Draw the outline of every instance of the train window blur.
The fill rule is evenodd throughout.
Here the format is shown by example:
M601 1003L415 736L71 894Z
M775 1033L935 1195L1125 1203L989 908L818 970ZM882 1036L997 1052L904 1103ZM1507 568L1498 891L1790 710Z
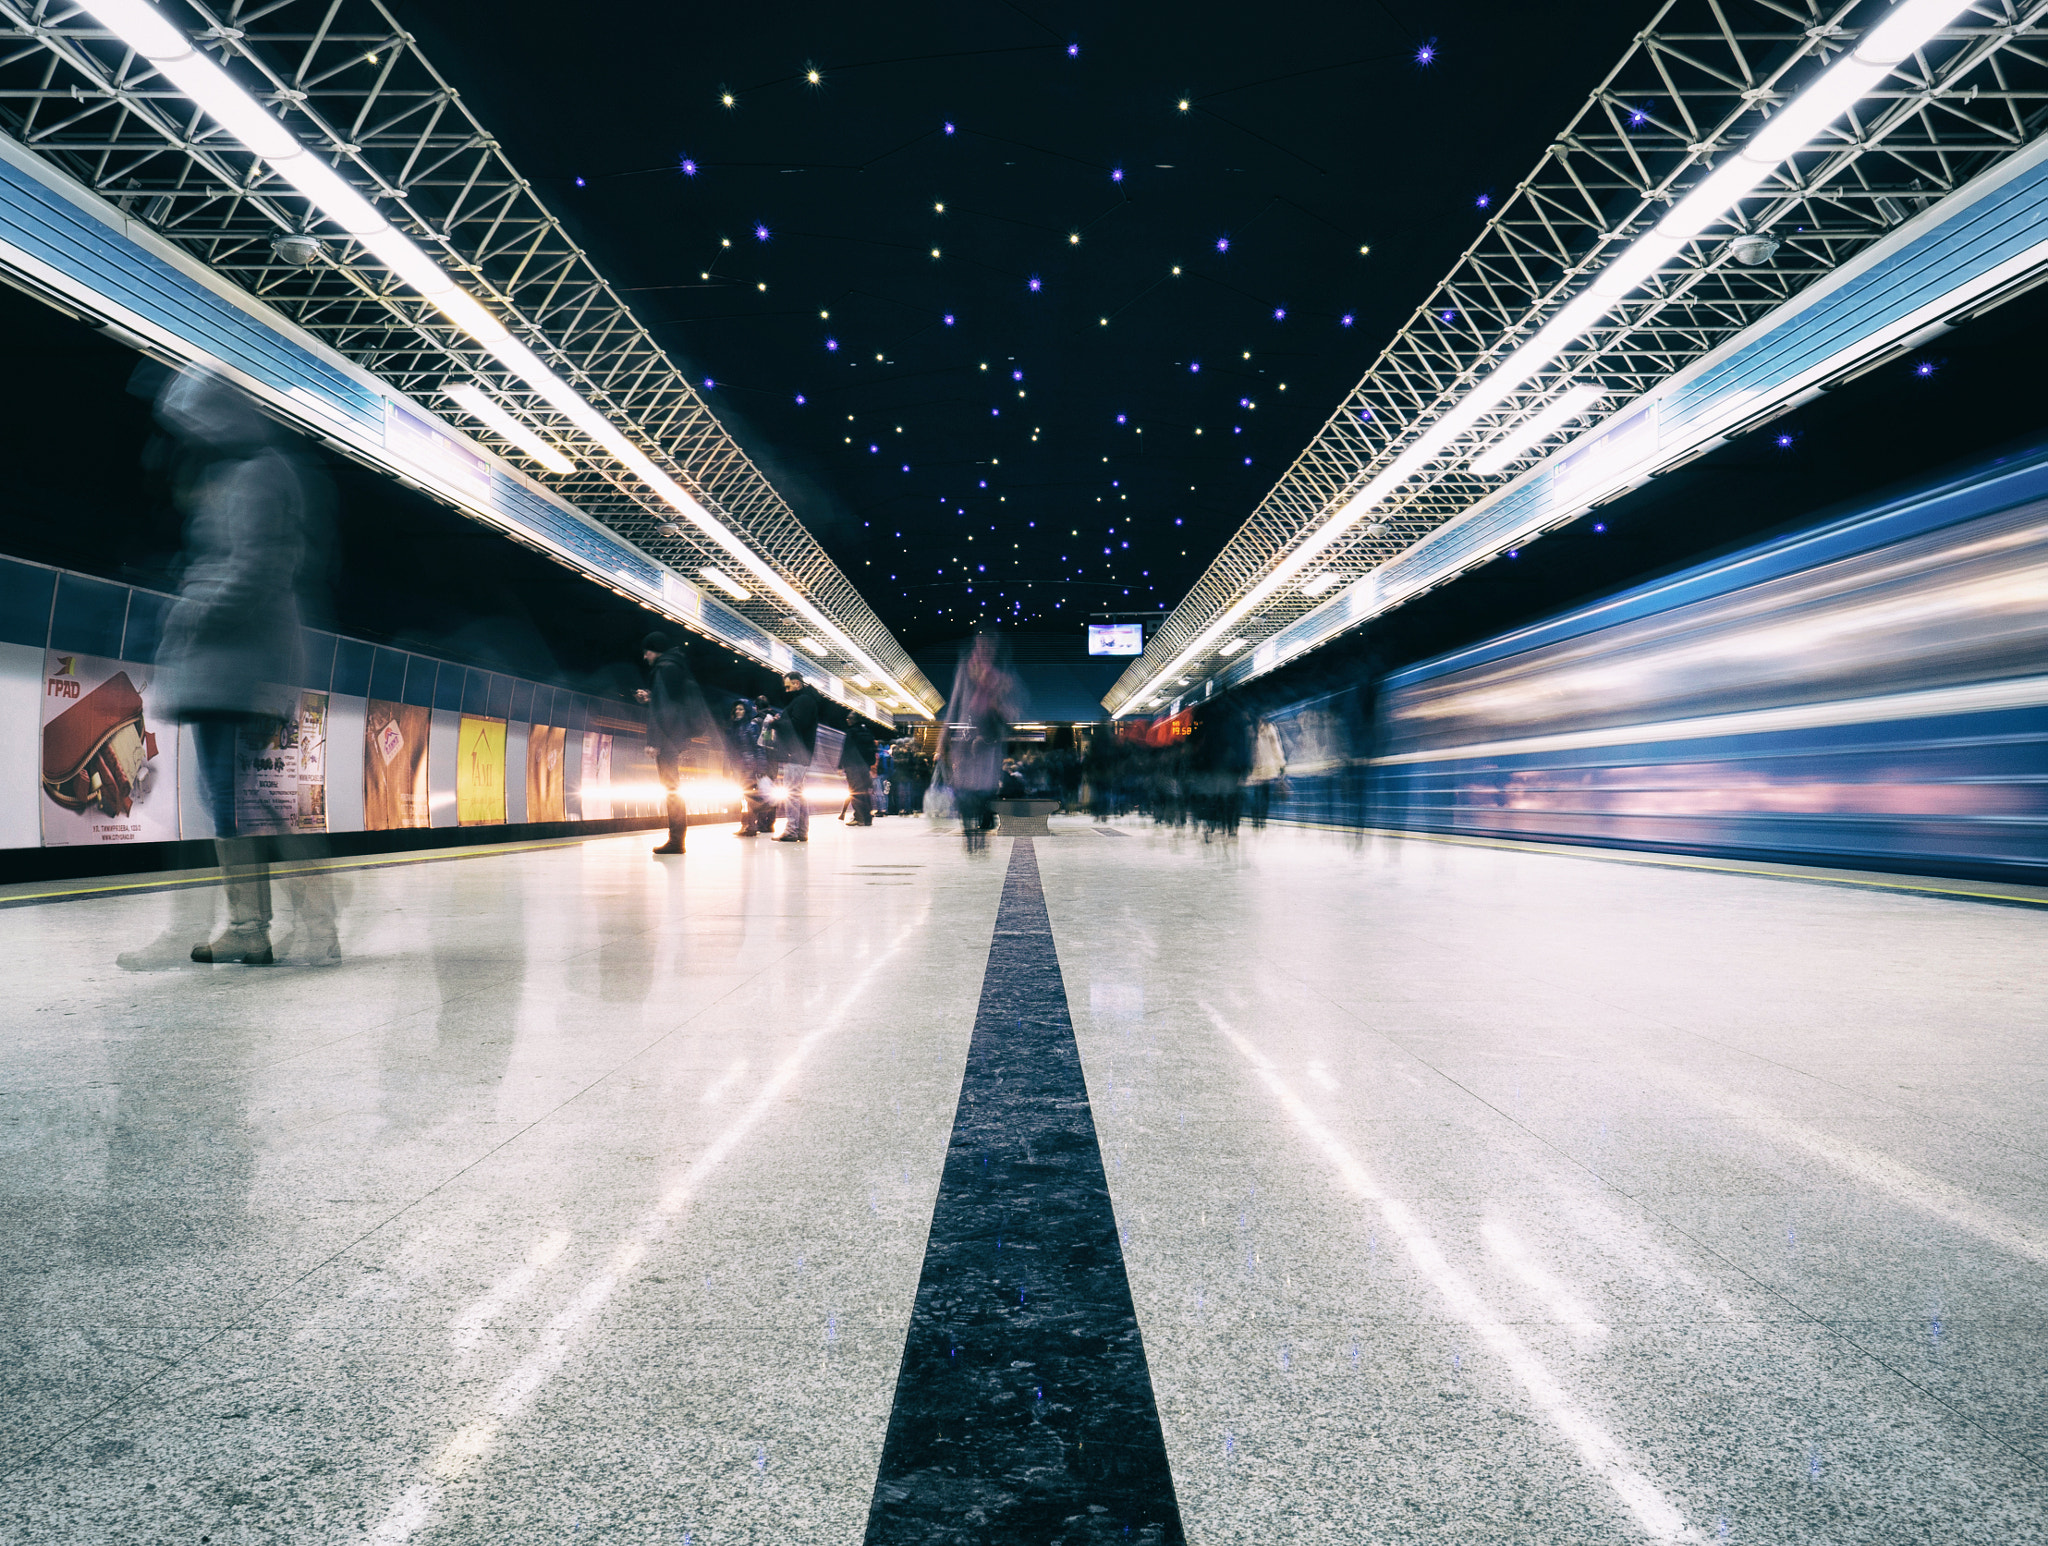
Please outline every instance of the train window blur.
M1666 719L1955 687L2040 672L2048 655L2048 502L1801 573L1540 648L1407 690L1389 715L1387 753L1442 756L1460 744L1583 732Z
M1847 518L1387 677L1374 714L1351 693L1296 704L1269 716L1262 731L1282 767L1271 809L1281 818L1971 874L2039 880L2048 873L2048 448L2035 448Z

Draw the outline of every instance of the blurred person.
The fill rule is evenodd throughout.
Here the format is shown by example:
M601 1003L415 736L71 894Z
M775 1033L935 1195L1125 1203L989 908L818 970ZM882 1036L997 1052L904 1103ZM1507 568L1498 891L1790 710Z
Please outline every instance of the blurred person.
M637 701L649 705L651 744L664 792L668 840L651 851L656 856L680 855L686 851L687 809L680 790L684 764L692 743L707 741L707 713L683 650L664 632L652 631L641 640L640 657L650 685L635 691Z
M899 797L894 744L886 740L878 740L876 756L874 800L877 815L897 814Z
M1255 828L1263 828L1270 814L1272 800L1277 787L1284 800L1286 767L1284 751L1277 729L1270 719L1262 717L1257 721L1254 742L1253 762L1247 777L1251 819Z
M979 633L963 651L941 733L937 760L945 765L947 782L961 815L966 845L971 849L980 848L993 821L991 804L1001 783L1004 744L1019 707L1018 683L1002 659L999 641L992 632Z
M741 820L736 836L752 837L773 824L773 806L761 790L767 768L759 744L763 716L760 707L747 699L738 699L732 704L726 727L730 759L742 792Z
M874 737L858 717L850 717L841 751L840 766L847 778L854 825L865 826L873 825L873 767L877 758L877 749Z
M1227 695L1197 712L1193 734L1185 742L1188 813L1200 822L1205 841L1215 835L1236 836L1241 818L1244 784L1255 763L1254 724L1235 695Z
M783 674L784 688L790 695L781 708L770 713L768 724L776 745L771 755L782 762L781 781L786 789L784 831L774 841L806 843L808 839L809 814L804 785L813 759L822 700L817 692L794 671Z
M310 549L324 533L331 492L320 471L296 450L296 437L261 413L248 397L211 372L185 371L172 377L155 400L155 419L174 441L173 498L185 521L179 597L166 618L157 658L157 689L165 718L192 727L201 788L212 817L229 918L223 933L190 947L190 959L202 963L265 965L277 959L269 935L273 914L266 835L244 830L236 796L238 748L296 736L301 670L301 605ZM324 870L299 865L283 876L295 912L291 953L322 962L339 956L332 882Z

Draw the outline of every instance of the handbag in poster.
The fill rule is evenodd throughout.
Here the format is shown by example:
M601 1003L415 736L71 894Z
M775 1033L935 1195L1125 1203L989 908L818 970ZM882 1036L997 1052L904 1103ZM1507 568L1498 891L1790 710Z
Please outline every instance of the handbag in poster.
M151 668L102 658L50 652L46 659L41 732L41 811L44 844L54 846L172 841L179 837L176 728L164 725L153 711Z
M365 792L365 830L389 830L426 827L431 825L428 780L428 749L432 714L427 707L370 699L366 705L364 760Z

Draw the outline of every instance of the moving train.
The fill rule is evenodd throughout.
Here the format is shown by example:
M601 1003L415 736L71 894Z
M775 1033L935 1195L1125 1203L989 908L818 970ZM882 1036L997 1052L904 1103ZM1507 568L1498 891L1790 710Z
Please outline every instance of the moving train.
M1389 675L1380 685L1369 737L1346 733L1342 703L1327 698L1292 706L1267 720L1287 773L1276 816L1413 829L2048 882L2048 444L1972 467L1822 526L1660 579L1572 612Z

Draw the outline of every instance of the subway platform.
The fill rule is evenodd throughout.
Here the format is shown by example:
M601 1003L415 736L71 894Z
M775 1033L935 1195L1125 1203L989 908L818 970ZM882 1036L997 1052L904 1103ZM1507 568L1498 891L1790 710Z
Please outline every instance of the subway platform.
M698 827L682 860L650 862L644 835L349 866L339 962L131 972L114 963L200 894L96 882L0 895L6 954L0 1536L11 1543L984 1542L2024 1542L2048 1539L2048 1078L2047 897L2012 887L1273 828L1218 842L1144 823L1054 818L1051 837L985 844L902 817L783 846Z

